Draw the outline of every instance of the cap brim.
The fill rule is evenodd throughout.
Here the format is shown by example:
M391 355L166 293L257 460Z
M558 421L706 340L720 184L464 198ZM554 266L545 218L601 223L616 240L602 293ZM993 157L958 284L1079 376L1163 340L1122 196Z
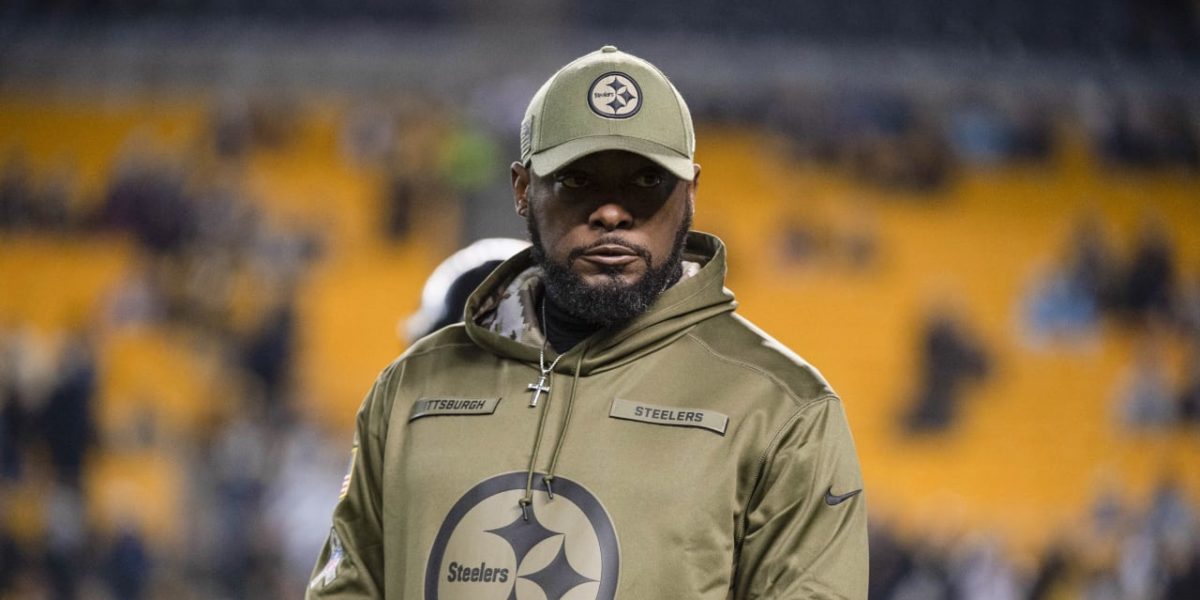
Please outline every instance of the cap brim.
M545 176L580 158L597 152L611 150L621 150L631 152L648 158L683 180L692 181L694 177L693 161L665 146L643 139L617 135L606 135L579 138L542 151L533 155L530 160L533 172L539 176Z

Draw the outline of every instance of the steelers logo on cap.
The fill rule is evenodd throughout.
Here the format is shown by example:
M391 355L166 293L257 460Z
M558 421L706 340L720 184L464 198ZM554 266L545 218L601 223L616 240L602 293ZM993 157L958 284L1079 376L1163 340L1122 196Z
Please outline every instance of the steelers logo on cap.
M521 471L494 476L472 487L453 505L438 532L431 549L425 573L424 600L613 600L619 575L619 552L616 533L605 509L586 488L564 477L553 478L553 498L548 495L542 474L535 474L533 502L524 516L517 502L524 496L527 474Z
M588 102L591 109L601 117L619 119L631 117L639 111L642 103L641 91L636 81L626 74L619 72L608 72L596 79L591 85L588 92Z

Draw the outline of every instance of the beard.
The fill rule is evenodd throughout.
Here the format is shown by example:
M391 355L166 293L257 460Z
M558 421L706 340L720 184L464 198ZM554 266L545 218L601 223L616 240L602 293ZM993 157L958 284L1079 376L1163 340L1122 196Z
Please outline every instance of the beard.
M588 246L574 249L568 255L564 264L549 259L542 242L532 210L526 220L532 246L532 258L543 270L543 282L546 295L558 308L583 321L607 329L615 329L647 311L660 294L680 279L682 272L682 256L687 234L691 227L692 215L690 209L677 230L671 252L660 266L654 267L654 258L646 247L627 242L616 236L604 236ZM646 269L641 278L630 284L622 283L618 277L624 270L621 266L606 268L601 272L609 277L601 284L591 285L569 267L588 250L605 244L616 244L629 249L645 262Z

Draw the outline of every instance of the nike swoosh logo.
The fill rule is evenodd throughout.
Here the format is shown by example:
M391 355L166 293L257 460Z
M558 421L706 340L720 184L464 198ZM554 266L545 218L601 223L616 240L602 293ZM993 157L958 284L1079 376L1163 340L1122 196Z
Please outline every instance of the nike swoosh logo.
M831 487L825 492L824 499L825 503L830 506L835 506L861 493L864 490L860 489L841 495L834 495Z

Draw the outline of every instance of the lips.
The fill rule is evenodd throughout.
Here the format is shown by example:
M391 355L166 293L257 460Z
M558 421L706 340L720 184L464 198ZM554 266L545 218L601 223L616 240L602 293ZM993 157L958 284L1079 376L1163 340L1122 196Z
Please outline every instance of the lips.
M634 250L625 246L617 244L603 244L589 249L581 254L580 258L598 265L609 266L616 266L625 265L638 260L639 256Z

